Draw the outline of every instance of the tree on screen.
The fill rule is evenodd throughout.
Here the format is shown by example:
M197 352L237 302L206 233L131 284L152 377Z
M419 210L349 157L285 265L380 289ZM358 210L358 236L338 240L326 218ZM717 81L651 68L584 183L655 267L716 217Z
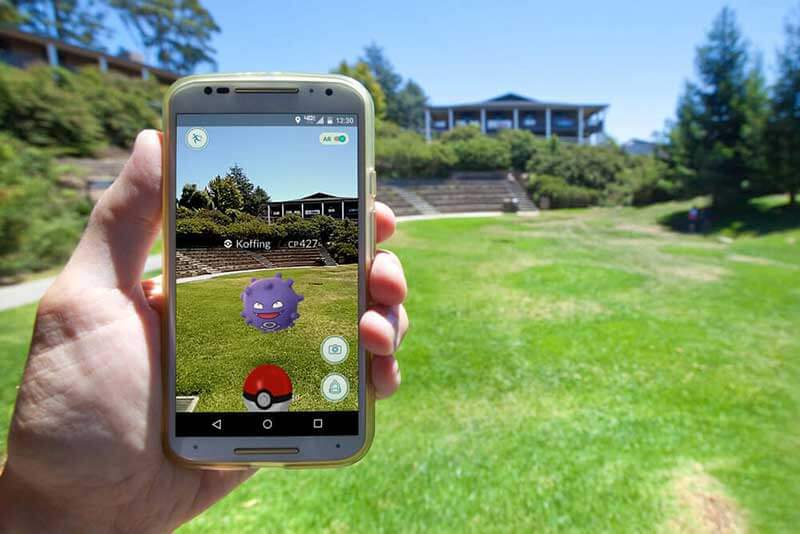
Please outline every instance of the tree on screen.
M266 205L271 199L265 190L259 186L255 186L249 178L243 168L237 164L233 164L226 173L226 177L231 179L236 185L242 197L243 201L242 211L252 215L266 215L267 206Z
M223 213L230 209L241 210L244 203L242 195L239 191L236 182L231 178L217 176L208 183L207 190L215 209Z

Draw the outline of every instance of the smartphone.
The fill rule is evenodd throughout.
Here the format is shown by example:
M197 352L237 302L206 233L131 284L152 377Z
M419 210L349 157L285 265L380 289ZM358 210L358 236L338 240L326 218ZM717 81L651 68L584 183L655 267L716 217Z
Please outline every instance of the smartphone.
M358 323L367 306L366 276L374 254L374 114L371 96L358 81L335 75L272 74L243 73L185 77L174 84L166 95L163 110L163 235L166 308L163 316L164 446L177 461L203 468L274 465L293 466L335 466L355 462L366 453L372 441L374 396L369 379L370 356L359 342Z

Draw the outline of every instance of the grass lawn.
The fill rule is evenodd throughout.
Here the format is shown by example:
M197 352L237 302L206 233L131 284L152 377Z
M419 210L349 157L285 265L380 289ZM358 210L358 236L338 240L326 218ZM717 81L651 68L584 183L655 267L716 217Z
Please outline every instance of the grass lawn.
M369 456L353 467L335 470L263 470L227 498L183 528L182 532L341 531L363 532L562 531L679 531L739 524L754 532L791 532L800 524L800 332L800 217L796 211L765 212L783 221L765 233L746 223L719 234L735 236L735 241L671 232L659 224L691 204L669 203L642 209L600 209L548 212L537 218L448 219L403 223L388 246L406 262L410 291L408 306L413 325L402 349L403 386L395 397L378 405L376 438ZM16 362L1 362L18 378L28 333L21 313L18 329L2 316L3 348ZM15 381L3 374L3 400L11 400Z
M261 364L274 364L283 368L293 381L294 397L289 411L308 411L357 410L358 365L357 360L357 265L258 271L214 278L210 280L177 284L177 394L182 395L200 395L196 411L246 411L242 399L242 385L251 370ZM283 279L294 279L293 289L304 296L298 307L300 317L292 328L273 333L263 333L247 325L241 316L242 306L240 295L252 278L268 278L281 271ZM352 390L345 399L335 404L326 401L319 392L323 378L331 372L340 373L347 378ZM343 335L352 349L346 360L338 365L330 365L320 356L320 344L329 335Z

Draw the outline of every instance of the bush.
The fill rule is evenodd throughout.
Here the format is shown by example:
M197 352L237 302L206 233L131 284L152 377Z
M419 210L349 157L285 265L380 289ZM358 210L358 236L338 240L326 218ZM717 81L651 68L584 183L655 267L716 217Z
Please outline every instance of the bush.
M531 132L524 130L505 129L498 133L496 138L500 141L508 145L510 153L511 163L512 168L517 171L524 171L529 160L536 154L538 150L542 150L547 144L546 140L537 139Z
M26 272L41 270L63 263L69 256L80 236L91 208L90 203L79 191L65 188L59 184L60 175L56 170L51 159L45 152L26 145L6 134L0 132L0 276L5 277Z
M103 73L94 67L86 67L75 73L70 72L64 75L64 86L67 91L90 104L92 112L102 127L107 141L114 145L125 148L132 146L138 131L147 128L160 128L161 100L164 94L161 86L154 80L142 80L111 72Z
M86 100L65 86L64 80L72 76L67 70L38 66L25 70L0 65L0 122L4 129L18 138L36 146L53 148L58 153L86 156L96 153L104 144L103 129L92 110L94 103Z
M487 136L481 136L470 139L452 142L452 147L458 159L456 169L470 171L485 171L504 170L509 168L511 164L511 156L509 146L501 141Z
M107 143L126 148L132 145L138 130L160 127L160 106L163 90L157 82L131 78L117 73L103 73L94 67L85 67L76 72L61 68L35 66L24 70L0 65L0 118L3 128L22 140L37 146L51 148L58 153L82 156L92 156Z
M529 180L529 187L534 201L537 205L541 205L543 197L549 199L549 204L551 208L572 208L587 207L597 203L599 196L599 192L590 188L568 184L563 178L550 175L532 175Z
M455 165L458 159L452 147L438 142L427 143L422 136L410 131L400 131L389 137L380 138L377 143L376 150L376 170L380 176L389 177L430 177L445 176Z
M467 126L459 126L442 134L438 139L443 143L453 143L461 141L465 141L482 137L485 134L482 134L478 126L471 125Z
M209 218L195 216L176 219L176 239L180 246L195 245L218 245L225 232L224 227Z

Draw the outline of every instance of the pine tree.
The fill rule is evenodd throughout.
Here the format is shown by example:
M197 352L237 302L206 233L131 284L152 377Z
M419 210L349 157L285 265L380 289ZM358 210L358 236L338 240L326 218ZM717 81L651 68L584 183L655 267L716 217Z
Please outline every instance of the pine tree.
M768 161L771 180L779 190L787 192L791 206L795 204L797 193L800 188L800 7L797 11L785 24L785 42L783 50L779 51L777 59L778 75L776 82L772 89L771 112L766 136L769 155Z
M671 132L671 154L676 168L684 170L683 176L687 190L695 193L710 194L716 206L736 203L763 188L762 148L761 144L767 103L760 63L751 60L748 45L743 38L732 9L725 7L717 16L708 35L706 43L697 49L696 62L698 82L687 84L678 106L676 122Z

